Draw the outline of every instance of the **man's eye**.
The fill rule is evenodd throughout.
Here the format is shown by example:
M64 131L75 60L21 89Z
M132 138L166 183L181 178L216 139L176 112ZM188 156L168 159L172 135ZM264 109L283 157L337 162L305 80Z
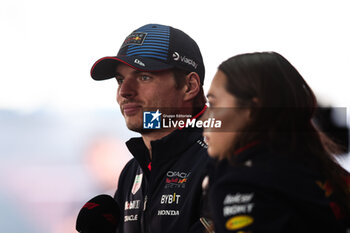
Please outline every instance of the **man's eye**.
M123 79L119 77L116 77L116 80L119 86L120 85L123 83Z
M140 78L142 81L146 81L151 79L151 77L146 75L141 75Z

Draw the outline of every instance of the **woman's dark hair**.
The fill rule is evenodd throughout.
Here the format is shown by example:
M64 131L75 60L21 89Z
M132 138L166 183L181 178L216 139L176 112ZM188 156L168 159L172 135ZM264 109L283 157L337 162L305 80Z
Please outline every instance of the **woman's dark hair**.
M251 111L251 121L237 137L234 144L228 153L230 157L235 150L255 140L263 140L272 149L289 155L298 156L298 160L303 161L319 170L327 180L329 180L334 191L334 195L346 212L350 213L350 191L345 182L345 178L348 174L334 159L333 154L338 152L336 144L334 143L316 128L312 120L314 112L317 106L317 102L314 93L299 73L284 57L277 53L272 52L244 54L232 57L222 63L218 69L226 75L226 87L227 91L237 98L239 107L248 107Z

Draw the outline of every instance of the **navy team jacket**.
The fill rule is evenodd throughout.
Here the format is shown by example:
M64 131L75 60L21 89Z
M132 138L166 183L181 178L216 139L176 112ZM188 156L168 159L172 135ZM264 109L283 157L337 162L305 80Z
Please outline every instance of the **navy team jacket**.
M295 159L271 152L263 144L258 144L244 150L235 157L236 161L235 165L230 164L226 159L216 164L209 178L209 204L216 233L228 232L251 233L319 233L324 232L331 233L345 233L347 222L337 203L332 198L332 191L328 183L317 170L311 161Z
M135 158L127 163L120 176L117 190L114 198L121 207L122 215L121 223L117 231L119 233L171 233L204 232L204 229L199 220L201 214L202 202L201 196L202 192L202 181L205 176L207 165L209 158L207 154L206 145L203 141L202 133L202 129L177 129L162 139L151 142L152 152L152 161L150 160L149 153L141 138L132 138L126 143L129 150Z

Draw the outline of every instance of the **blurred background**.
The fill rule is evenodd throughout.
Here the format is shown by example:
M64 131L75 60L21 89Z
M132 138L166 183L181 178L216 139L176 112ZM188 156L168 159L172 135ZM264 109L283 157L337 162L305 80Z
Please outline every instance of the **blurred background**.
M180 28L196 40L201 49L206 67L205 91L207 91L217 67L223 60L240 53L263 51L276 51L286 57L299 71L314 90L322 106L342 109L340 116L332 111L325 111L326 115L337 128L344 129L349 122L348 109L350 102L349 88L350 34L347 26L350 21L349 4L347 0L317 1L254 1L250 0L184 1L171 1L68 0L14 0L10 1L0 0L0 194L0 231L12 233L74 233L76 216L83 204L92 197L102 193L113 195L119 174L124 165L131 157L124 144L129 138L137 135L127 130L115 99L117 86L115 80L100 82L93 81L89 75L90 68L96 60L102 57L116 55L125 37L135 29L147 23L158 23ZM349 156L343 155L338 159L346 169L350 170Z

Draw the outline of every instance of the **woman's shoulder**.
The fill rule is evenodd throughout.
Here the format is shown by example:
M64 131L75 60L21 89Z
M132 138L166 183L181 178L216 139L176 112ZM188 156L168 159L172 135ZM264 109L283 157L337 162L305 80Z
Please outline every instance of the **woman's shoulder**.
M222 160L217 165L215 171L211 177L211 183L221 184L227 187L237 186L237 184L247 186L253 187L257 189L268 190L276 192L285 193L286 195L299 196L304 198L308 196L322 196L323 194L322 185L324 181L321 174L314 168L318 166L311 166L306 162L294 159L287 155L270 151L266 149L256 150L251 153L242 154L236 161Z
M285 155L269 152L265 152L247 156L238 163L233 164L226 160L221 161L217 164L214 179L209 181L210 191L211 205L219 209L215 214L223 223L221 225L226 226L231 221L237 220L244 216L245 221L247 217L260 227L264 227L267 220L272 222L270 218L282 220L267 226L279 228L278 222L282 224L280 232L287 232L285 226L294 226L294 221L300 221L301 225L311 227L316 231L320 230L341 228L335 217L337 208L327 195L330 195L327 183L317 171L304 162L296 161ZM320 222L324 223L321 228Z

